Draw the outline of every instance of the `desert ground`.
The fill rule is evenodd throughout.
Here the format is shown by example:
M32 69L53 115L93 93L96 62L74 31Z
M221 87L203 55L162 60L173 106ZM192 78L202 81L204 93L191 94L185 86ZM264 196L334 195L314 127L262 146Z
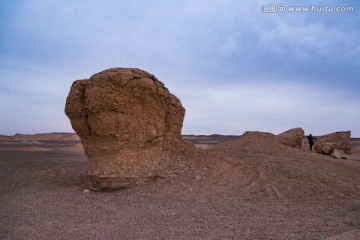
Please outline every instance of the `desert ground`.
M294 149L268 141L260 139L244 142L241 137L217 135L205 136L188 135L183 138L198 147L191 156L185 152L177 158L184 171L168 176L161 176L152 183L145 186L105 192L92 191L87 188L85 173L85 158L80 140L75 134L57 133L51 134L0 136L0 239L166 239L324 239L328 240L349 239L360 239L360 139L351 138L352 154L346 159L335 159L303 149Z

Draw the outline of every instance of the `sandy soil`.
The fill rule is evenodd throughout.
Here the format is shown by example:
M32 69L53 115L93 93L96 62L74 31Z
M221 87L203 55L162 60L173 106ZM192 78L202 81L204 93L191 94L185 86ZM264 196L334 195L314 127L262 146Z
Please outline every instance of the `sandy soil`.
M185 136L186 139L207 150L197 150L193 158L184 153L178 158L184 170L166 178L160 178L151 185L111 192L98 192L88 191L84 175L85 159L79 140L74 136L63 134L53 134L50 138L47 134L33 137L20 135L10 138L2 135L0 139L0 239L325 239L329 240L342 239L360 239L360 139L352 139L353 154L346 159L338 160L307 151L289 148L264 139L245 140L231 136Z

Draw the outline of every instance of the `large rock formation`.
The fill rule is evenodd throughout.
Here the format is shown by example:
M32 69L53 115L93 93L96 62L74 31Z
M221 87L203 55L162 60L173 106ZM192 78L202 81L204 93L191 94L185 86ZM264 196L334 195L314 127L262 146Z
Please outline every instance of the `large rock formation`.
M159 175L163 170L168 154L175 142L182 142L181 132L185 111L179 99L170 93L163 83L147 72L138 69L124 68L112 68L96 74L85 80L79 80L74 82L67 98L65 111L71 122L73 128L80 137L84 147L84 151L88 159L86 172L90 181L90 187L96 189L115 189L135 186L145 183Z
M350 142L351 132L349 131L345 131L343 132L337 132L322 136L322 137L318 138L315 144L314 148L316 152L322 154L331 155L332 153L335 149L342 150L347 154L351 154L351 147Z
M293 128L295 129L291 129L278 135L277 136L279 142L287 146L297 148L301 148L302 146L302 141L304 137L304 130L301 128Z

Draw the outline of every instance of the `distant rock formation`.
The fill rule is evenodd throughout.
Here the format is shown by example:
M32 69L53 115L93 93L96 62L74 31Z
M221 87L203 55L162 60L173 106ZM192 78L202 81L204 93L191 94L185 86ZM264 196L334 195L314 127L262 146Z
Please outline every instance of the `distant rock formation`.
M179 99L168 91L164 84L154 76L140 69L128 68L112 68L96 74L85 80L79 80L74 82L67 98L65 111L71 122L73 128L80 137L84 147L84 151L88 159L86 171L90 182L90 187L94 189L116 189L130 187L143 184L157 177L163 170L167 155L176 144L183 142L181 132L185 111Z
M246 131L243 135L243 136L252 137L265 137L274 136L274 134L272 133L267 132L253 131Z
M336 132L325 135L317 139L314 148L316 152L321 154L332 155L332 153L336 150L341 150L346 154L351 154L351 147L350 142L351 132L349 131L344 131L342 132Z
M267 132L251 131L246 131L243 135L243 137L262 138L269 138L269 137L273 138L273 141L276 141L281 144L287 146L295 148L301 148L302 144L302 141L304 137L304 130L301 128L294 128L277 135L275 135L272 133Z
M293 130L289 130L284 133L279 135L275 135L272 133L267 132L251 131L246 131L243 135L232 140L226 141L215 145L209 150L215 152L229 152L236 153L236 156L245 156L243 157L252 156L288 156L292 154L302 153L297 144L293 144L299 141L294 139L301 138L298 136L301 131L298 129Z
M302 146L302 141L304 137L304 131L301 127L297 128L291 129L278 135L277 134L278 141L284 145L291 147L297 148L301 148Z
M277 135L275 135L272 133L267 132L251 131L247 131L242 135L245 137L256 137L258 138L269 137L273 138L273 141L276 141L281 144L287 146L295 148L301 148L302 144L302 140L304 139L304 131L303 129L299 127L300 128L294 128L286 131Z
M30 134L18 134L18 133L12 136L9 136L9 138L16 140L80 140L78 135L77 135L73 133L60 133L53 132L55 133L48 133Z

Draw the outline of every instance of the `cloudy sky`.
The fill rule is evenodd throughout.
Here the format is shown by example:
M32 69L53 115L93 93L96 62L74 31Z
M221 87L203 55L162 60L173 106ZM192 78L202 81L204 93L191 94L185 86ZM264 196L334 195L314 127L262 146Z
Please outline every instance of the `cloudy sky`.
M240 134L248 130L268 131L276 134L295 127L302 127L306 134L324 134L336 131L351 130L353 137L360 137L360 1L301 0L150 0L0 0L0 134L51 132L73 132L70 123L64 112L66 98L73 80L88 78L93 74L111 67L136 67L152 73L161 81L179 98L186 109L183 134ZM314 7L312 12L291 12L291 6ZM352 12L336 12L337 7L354 7ZM284 11L276 13L268 11L285 7ZM325 7L333 8L333 12L326 11Z

